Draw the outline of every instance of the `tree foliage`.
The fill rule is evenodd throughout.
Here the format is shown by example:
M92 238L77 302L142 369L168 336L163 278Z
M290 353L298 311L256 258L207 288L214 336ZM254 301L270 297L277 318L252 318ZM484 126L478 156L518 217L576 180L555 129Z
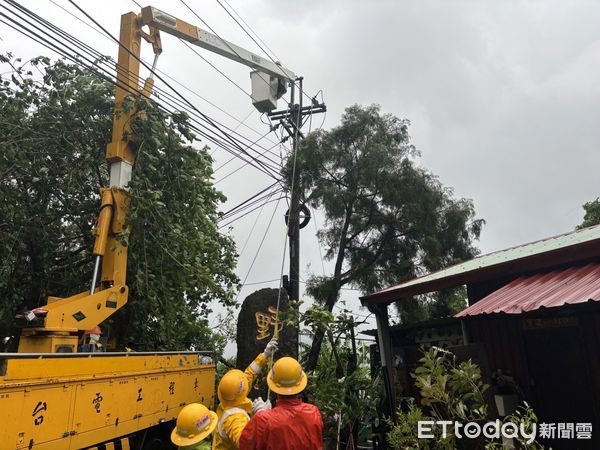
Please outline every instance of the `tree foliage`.
M575 228L579 229L584 228L591 226L600 224L600 199L597 198L593 201L587 202L582 206L585 212L584 219L580 225Z
M405 299L397 306L400 313L399 318L402 323L416 323L428 320L449 317L464 309L468 306L466 288L462 286L456 288L446 289L431 293L415 297Z
M452 190L443 186L435 176L417 164L418 153L410 141L408 132L409 122L389 114L382 114L378 105L363 107L354 105L346 109L340 125L330 131L319 130L308 135L299 148L295 163L305 201L314 208L322 208L326 221L324 228L319 231L319 239L326 250L325 257L334 262L333 274L326 276L313 276L308 283L308 292L330 312L338 298L341 287L349 283L364 292L370 292L473 257L477 253L471 242L478 237L484 220L476 219L471 200L454 198ZM308 364L309 369L314 368L322 336L316 335ZM285 169L289 184L295 160L290 159ZM402 304L398 305L402 317Z
M487 415L487 405L483 394L490 388L483 382L480 368L470 360L461 362L457 362L455 355L451 352L442 348L432 347L426 351L420 360L421 364L412 375L415 380L415 385L420 391L422 405L429 407L432 414L437 420L448 420L475 421L484 419Z
M397 450L411 450L415 449L422 450L454 450L454 442L448 443L447 440L442 439L441 433L434 434L435 438L431 439L419 439L418 432L419 426L419 422L431 420L413 401L409 401L407 406L404 411L399 407L396 413L396 424L389 420L390 430L387 434L387 440L391 448Z
M310 306L305 312L295 315L300 306L295 304L296 308L290 308L286 318L288 324L295 327L304 326L312 335L318 330L324 330L328 338L320 355L314 372L310 373L307 388L304 393L309 401L317 405L322 414L324 423L324 448L345 448L344 442L348 442L351 432L356 444L366 445L366 441L370 434L371 425L377 417L377 409L381 401L382 387L379 377L371 377L370 354L369 348L363 341L356 342L353 331L358 324L349 310L343 310L335 315L314 305ZM306 344L300 343L301 348L304 352L309 349Z
M13 68L10 78L4 77L0 89L0 123L3 139L0 143L0 201L3 213L0 219L0 336L16 335L13 320L15 312L44 305L48 295L65 297L89 289L92 271L92 229L99 210L99 188L108 184L108 167L105 160L105 149L110 140L114 105L112 85L63 61L52 63L46 58L36 58L23 66L9 55L0 62ZM237 280L233 272L236 254L232 240L217 231L218 206L225 198L211 184L211 160L206 150L191 147L195 139L183 114L165 115L152 102L131 100L128 107L144 109L144 115L131 124L139 139L133 180L130 185L131 203L128 243L129 247L128 284L130 288L129 303L104 325L123 344L138 348L179 349L210 345L213 340L206 324L206 315L213 301L231 305Z
M415 372L411 374L420 393L420 405L416 404L413 398L409 400L408 407L397 411L396 423L389 422L390 430L387 436L388 442L393 449L427 449L444 450L463 449L467 450L484 448L490 450L505 448L504 443L497 437L479 436L473 439L469 438L458 439L455 435L454 424L459 423L475 422L481 425L494 418L487 407L486 392L489 387L483 380L480 368L470 360L459 362L450 350L432 347L425 351ZM514 412L503 419L503 423L511 423L530 432L538 420L529 404L523 402ZM418 421L447 421L449 426L446 437L442 436L442 426L434 426L432 430L433 438L418 438ZM534 440L528 443L521 434L516 438L519 448L536 450L545 448Z

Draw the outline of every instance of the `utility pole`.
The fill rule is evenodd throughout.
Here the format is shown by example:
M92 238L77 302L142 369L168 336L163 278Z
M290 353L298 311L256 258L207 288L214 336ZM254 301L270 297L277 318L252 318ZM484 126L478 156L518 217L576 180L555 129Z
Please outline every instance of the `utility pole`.
M288 294L291 300L299 300L299 282L300 260L299 256L300 234L299 208L300 204L300 183L297 171L293 176L291 191L290 207L288 219L289 221L288 233L289 241L290 263L289 272L290 285ZM303 78L299 77L299 104L295 105L292 97L292 109L290 118L294 124L294 133L292 137L292 158L296 159L298 146L300 138L299 134L302 122L302 112ZM294 92L293 87L291 93L293 97Z
M289 281L287 289L290 300L299 300L300 262L300 229L304 228L310 220L310 211L301 203L302 195L298 167L294 165L300 141L304 136L301 130L304 117L313 114L326 112L325 104L317 102L316 98L312 98L310 106L303 106L303 77L299 77L295 80L298 84L298 103L295 98L296 86L295 82L290 84L290 103L287 110L274 111L267 114L272 122L276 122L285 129L292 141L292 152L289 157L292 162L292 166L295 166L292 183L290 187L290 206L285 218L288 225L289 251ZM301 221L301 212L303 216Z

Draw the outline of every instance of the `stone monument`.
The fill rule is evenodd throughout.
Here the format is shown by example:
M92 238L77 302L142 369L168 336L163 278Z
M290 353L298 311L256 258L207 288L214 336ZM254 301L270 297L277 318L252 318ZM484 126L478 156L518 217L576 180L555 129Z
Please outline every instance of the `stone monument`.
M243 302L238 318L236 339L237 347L236 367L243 370L248 366L257 355L261 352L272 337L277 329L279 334L279 350L275 355L275 360L283 356L291 356L297 358L298 352L298 330L284 323L289 306L288 296L285 289L281 289L279 304L279 315L277 316L278 289L270 288L265 288L250 294Z

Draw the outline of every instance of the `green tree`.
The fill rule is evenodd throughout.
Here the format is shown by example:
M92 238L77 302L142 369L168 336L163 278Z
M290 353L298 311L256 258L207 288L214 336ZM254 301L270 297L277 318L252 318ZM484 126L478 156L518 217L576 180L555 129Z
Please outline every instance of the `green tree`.
M583 222L575 228L580 229L585 228L591 226L600 224L600 200L598 198L590 202L586 202L583 206L585 213Z
M396 305L400 315L401 323L416 323L431 319L449 317L453 315L467 307L467 297L466 288L462 287L446 289L432 293L415 297L404 299L401 304Z
M330 131L317 131L307 136L297 152L296 169L305 201L314 208L321 208L325 215L325 227L319 231L319 238L326 251L325 258L334 261L334 270L330 276L313 276L308 281L308 293L330 312L337 301L341 287L348 284L367 292L410 279L427 271L434 271L457 262L472 258L477 253L471 242L479 236L483 221L476 218L471 200L453 198L452 189L443 186L435 176L417 165L418 152L410 142L408 131L409 122L381 112L378 105L368 107L352 106L346 109L340 125ZM323 336L322 331L315 335L307 364L309 371L315 368ZM288 182L291 178L294 160L290 159L285 169ZM402 317L403 304L398 305Z
M0 147L0 202L3 212L0 223L0 336L18 335L13 322L14 313L44 305L48 295L63 297L89 289L92 270L92 229L99 210L99 188L108 184L108 170L104 154L111 136L114 86L62 60L51 64L47 58L37 58L23 65L9 55L2 57L3 66L12 66L12 73L3 79L0 88L0 127L3 137ZM176 349L214 346L215 341L206 323L206 315L214 300L231 306L238 281L233 271L236 257L233 241L217 231L218 206L225 198L211 184L211 160L205 149L191 147L195 139L183 114L166 115L150 101L131 101L129 106L145 110L145 120L137 119L131 124L139 139L133 180L130 186L131 200L128 282L130 288L129 303L102 327L123 344L137 348Z
M356 327L361 324L356 322L351 312L345 309L335 315L312 304L304 313L298 313L300 304L290 309L286 319L288 324L305 330L312 334L319 329L326 330L327 339L323 346L315 370L308 374L309 379L305 393L309 401L317 405L323 416L324 428L324 448L345 448L344 442L348 441L351 431L356 445L365 445L371 433L371 425L377 417L377 409L381 401L382 387L379 377L371 378L370 354L369 347L361 341L357 342L354 333ZM309 350L308 346L301 342L300 347L302 351Z

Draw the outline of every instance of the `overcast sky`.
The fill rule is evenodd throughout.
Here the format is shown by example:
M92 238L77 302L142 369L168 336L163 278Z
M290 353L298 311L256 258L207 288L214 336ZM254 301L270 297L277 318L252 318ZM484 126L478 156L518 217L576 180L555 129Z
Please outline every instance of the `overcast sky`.
M478 246L485 253L572 230L583 219L582 203L596 198L600 192L598 177L600 130L598 124L600 97L600 3L592 1L439 1L227 0L285 65L304 78L306 91L312 96L322 89L328 115L314 117L311 128L337 126L344 108L352 104L381 104L383 111L411 120L411 139L422 155L419 163L439 176L443 184L454 188L456 196L472 198L478 215L487 221ZM157 67L237 118L238 122L195 96L188 97L205 113L254 140L268 129L253 112L243 126L238 123L253 111L250 98L175 39L163 34L164 52ZM261 252L255 255L276 203L266 205L250 238L249 234L259 211L235 223L232 233L241 249L248 240L239 262L238 275L245 280L252 260L257 257L247 282L252 283L279 278L285 232L283 221L285 207L282 200ZM22 0L22 4L116 59L117 45L84 25L47 0ZM186 0L196 13L222 37L262 56L262 52L214 0ZM269 184L271 179L247 166L216 185L229 197L225 211ZM140 10L131 0L93 2L77 2L116 36L121 13ZM304 280L311 273L323 273L313 223L303 230L301 263ZM50 52L0 25L1 49L25 58ZM200 52L249 93L249 69L199 48ZM155 0L152 5L200 27L207 28L179 1ZM359 315L357 292L345 291L344 296ZM236 160L215 174L216 180L242 165ZM230 158L223 150L215 149L215 168ZM278 285L274 283L246 286L239 299L258 288ZM54 0L69 11L79 14L67 0ZM143 56L151 58L147 47ZM323 225L317 214L317 226Z

